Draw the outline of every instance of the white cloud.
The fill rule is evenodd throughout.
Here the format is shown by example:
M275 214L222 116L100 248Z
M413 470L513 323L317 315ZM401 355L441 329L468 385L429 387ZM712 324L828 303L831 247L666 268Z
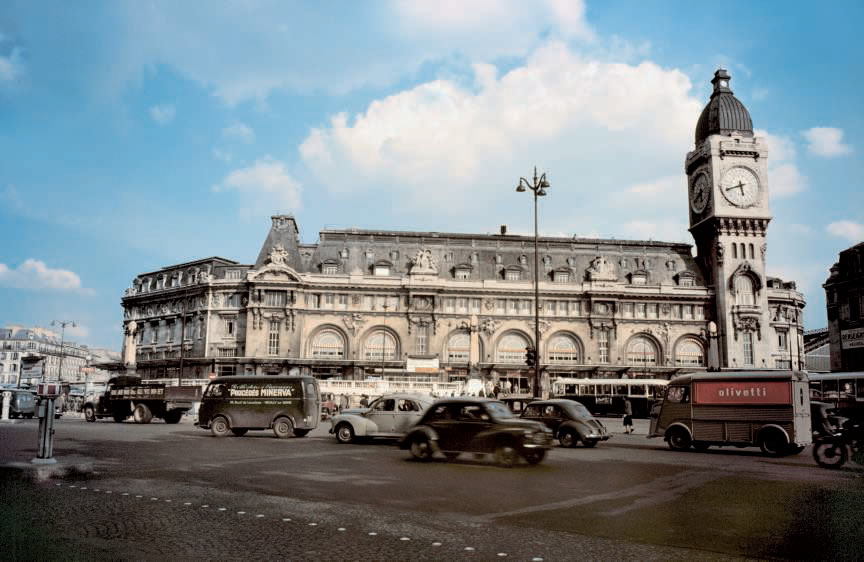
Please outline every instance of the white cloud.
M627 239L642 240L650 240L672 242L681 242L690 243L689 234L687 230L687 225L681 220L668 220L631 220L620 225L621 232Z
M800 171L796 163L797 153L794 142L786 136L774 135L762 130L754 130L755 135L764 139L768 146L769 151L768 158L768 175L769 193L772 198L781 198L790 196L805 190L807 186L807 179Z
M301 207L301 186L297 181L286 173L285 165L269 156L257 160L252 166L235 170L227 175L221 183L213 186L213 191L220 192L235 191L241 196L243 203L242 210L247 214L295 211Z
M396 205L420 208L432 206L454 212L482 204L522 174L526 163L539 161L555 167L553 177L578 184L563 191L554 182L550 197L571 197L612 187L609 183L624 180L630 185L661 168L659 162L679 163L688 146L692 146L692 134L702 103L689 96L691 85L685 74L647 62L635 66L586 60L560 42L552 41L533 53L524 64L498 78L490 65L476 65L473 83L464 86L448 79L431 81L371 103L363 113L350 117L345 113L333 116L328 126L312 130L300 147L301 158L325 188L344 193L379 190L384 186L399 186L391 195ZM609 150L614 146L627 146L628 166L621 166L619 150ZM686 190L681 179L681 201L686 203ZM588 168L595 174L589 178L582 168ZM624 201L623 207L633 206L633 201ZM638 168L645 161L649 170Z
M171 104L163 104L151 107L149 111L152 119L158 124L163 126L173 121L176 111L175 106Z
M222 136L227 139L239 141L247 144L252 143L255 139L255 133L250 127L240 122L236 122L222 130Z
M824 157L835 157L849 154L853 151L849 145L843 144L843 137L844 133L842 129L827 127L815 127L807 130L802 133L808 142L808 151L813 154Z
M90 334L90 330L87 326L77 323L73 326L67 326L65 329L65 336L70 339L78 340L79 341L88 338Z
M864 241L864 225L847 220L841 220L830 223L826 227L826 232L833 236L847 239L853 242L859 242Z
M21 60L21 50L17 47L12 49L11 53L7 56L0 55L0 82L6 81L11 82L17 79L23 71L23 64Z
M686 177L682 174L679 175L662 177L651 181L644 181L636 183L628 187L624 192L626 196L632 196L654 200L669 197L681 196L682 193L686 193L687 187ZM666 200L662 200L663 205L668 204Z
M19 289L72 291L87 294L93 294L92 289L82 288L80 277L72 271L48 268L43 261L30 258L14 269L0 262L0 286Z

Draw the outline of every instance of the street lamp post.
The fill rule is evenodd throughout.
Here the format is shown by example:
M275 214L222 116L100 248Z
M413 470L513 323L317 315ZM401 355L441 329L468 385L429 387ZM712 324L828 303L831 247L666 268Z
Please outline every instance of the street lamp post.
M382 380L384 379L385 367L385 361L386 339L386 317L387 311L389 307L386 302L382 305L384 310L382 336L381 359L381 372Z
M50 322L53 327L59 325L61 328L61 334L60 355L58 369L58 374L57 378L58 382L62 382L62 369L65 352L64 344L65 340L65 328L68 326L75 327L77 326L74 321L55 321ZM43 370L42 382L45 382L45 374Z
M521 176L515 191L522 193L529 189L533 192L534 212L534 282L535 304L535 325L534 344L535 348L534 361L534 375L532 383L532 395L536 398L540 398L539 386L540 342L539 319L540 308L539 293L538 236L538 198L546 195L546 189L550 187L545 173L538 177L535 165L532 183Z

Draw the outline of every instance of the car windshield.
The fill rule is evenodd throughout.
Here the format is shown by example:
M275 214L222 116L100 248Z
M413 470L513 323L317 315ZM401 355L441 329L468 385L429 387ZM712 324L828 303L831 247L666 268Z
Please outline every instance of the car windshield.
M582 404L574 401L563 404L563 408L575 419L587 419L592 417L590 413L586 407Z
M486 405L488 411L492 414L494 418L501 419L513 418L515 416L511 410L502 402L488 402Z

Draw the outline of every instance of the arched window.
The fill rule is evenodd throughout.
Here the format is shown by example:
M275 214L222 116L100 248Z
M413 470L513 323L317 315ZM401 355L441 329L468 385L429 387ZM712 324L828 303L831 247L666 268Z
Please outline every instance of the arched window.
M580 347L576 339L571 336L562 334L552 337L547 345L547 353L550 363L581 363Z
M637 336L629 341L627 348L627 360L628 364L636 366L653 366L657 365L657 350L653 341L644 336Z
M745 275L740 275L735 278L734 286L735 288L735 297L737 305L749 305L751 306L755 304L755 300L753 282L751 278Z
M382 329L380 329L371 333L367 338L364 345L363 352L364 359L369 360L394 360L396 356L396 340L390 333Z
M524 364L525 360L526 350L529 344L527 339L522 335L515 333L511 333L503 336L499 341L496 350L496 361L504 363L519 363Z
M704 366L705 362L703 348L699 341L688 338L679 342L675 351L675 364L678 366Z
M466 362L469 360L470 346L470 334L463 332L459 332L451 336L447 343L446 356L448 362Z
M311 351L313 358L328 359L345 359L345 342L343 336L335 330L331 329L325 329L318 333L314 338L312 342Z

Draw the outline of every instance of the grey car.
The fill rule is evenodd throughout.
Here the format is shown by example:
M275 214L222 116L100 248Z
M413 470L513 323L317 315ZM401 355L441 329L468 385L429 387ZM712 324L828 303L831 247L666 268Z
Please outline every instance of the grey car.
M541 422L551 429L561 445L565 447L574 447L580 441L587 447L593 447L600 441L608 440L610 436L606 427L598 420L592 416L585 406L578 402L567 399L552 399L531 402L521 413L522 418Z
M384 395L377 399L367 408L346 409L331 419L331 426L330 433L334 434L339 443L350 443L359 439L375 437L388 438L400 438L419 420L423 413L433 402L432 396L425 395L399 393Z
M32 392L24 390L11 390L12 395L10 403L9 414L9 418L33 418L36 410L36 397Z

